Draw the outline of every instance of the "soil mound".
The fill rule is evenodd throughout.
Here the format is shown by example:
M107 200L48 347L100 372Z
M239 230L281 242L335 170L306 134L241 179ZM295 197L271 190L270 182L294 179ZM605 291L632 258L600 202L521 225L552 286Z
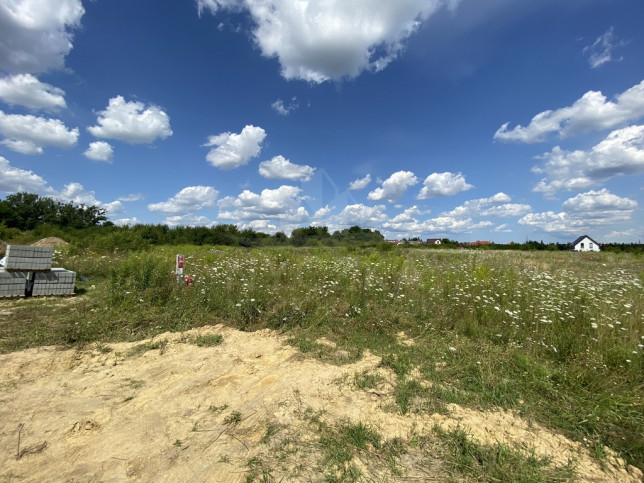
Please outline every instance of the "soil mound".
M46 237L31 244L31 246L47 247L67 246L69 243L57 237Z

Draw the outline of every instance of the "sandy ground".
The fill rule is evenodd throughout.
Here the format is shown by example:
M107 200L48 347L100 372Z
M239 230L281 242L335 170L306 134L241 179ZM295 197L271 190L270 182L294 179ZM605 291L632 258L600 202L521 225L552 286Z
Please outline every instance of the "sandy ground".
M221 326L202 328L182 334L162 334L152 342L168 341L163 347L132 356L127 352L143 342L112 344L110 353L100 346L78 351L45 347L0 355L0 481L183 481L244 481L260 468L269 470L276 481L318 481L324 479L319 467L322 452L311 418L313 414L332 426L348 420L367 423L387 439L397 437L410 442L415 435L431 435L435 423L448 430L459 425L479 441L490 445L501 441L551 458L556 465L575 459L581 481L641 481L643 473L611 455L602 470L583 446L535 424L529 424L510 411L481 412L452 405L446 415L397 414L392 395L396 377L379 366L380 359L367 353L359 362L341 367L305 358L295 349L286 345L284 337L270 331L246 333ZM438 459L432 461L412 451L400 459L401 475L393 476L377 458L354 458L353 463L369 481L444 481L445 475ZM366 370L382 373L384 379L377 388L365 391L354 388L353 374ZM187 341L199 334L222 333L223 344L213 347L199 347ZM274 434L265 437L269 426Z

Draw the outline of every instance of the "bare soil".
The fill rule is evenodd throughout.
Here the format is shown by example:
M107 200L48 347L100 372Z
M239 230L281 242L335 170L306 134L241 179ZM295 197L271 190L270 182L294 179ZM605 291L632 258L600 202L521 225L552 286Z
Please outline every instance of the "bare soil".
M551 459L553 464L564 465L571 459L577 462L578 477L583 481L641 481L642 473L610 452L602 468L583 445L523 419L514 412L501 410L484 412L451 405L447 414L399 414L392 397L396 376L379 365L380 359L368 353L355 364L337 366L303 357L296 349L286 344L285 337L270 331L248 333L221 326L196 329L182 334L165 333L150 341L92 346L82 350L61 350L45 347L0 355L0 481L246 481L248 476L262 469L279 481L322 481L323 450L311 418L317 418L332 426L348 421L367 423L385 439L397 437L408 443L421 436L431 436L435 424L447 430L459 426L482 444L504 443ZM392 475L385 463L365 452L351 461L368 480L443 481L446 475L439 457L428 458L428 453L409 443L408 453L399 460L400 475ZM377 388L360 390L353 385L353 374L367 370L383 375ZM212 347L199 347L191 342L197 335L223 334L223 344ZM135 355L131 349L147 342L154 348ZM402 333L401 343L409 343Z

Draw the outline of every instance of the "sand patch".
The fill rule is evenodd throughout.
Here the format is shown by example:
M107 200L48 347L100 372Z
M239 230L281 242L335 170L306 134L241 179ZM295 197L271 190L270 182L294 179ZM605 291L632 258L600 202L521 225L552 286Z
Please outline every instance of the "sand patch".
M110 344L110 353L102 345L78 351L44 347L0 355L0 477L9 475L29 481L127 481L245 481L250 472L270 468L274 479L316 481L324 479L319 470L321 451L311 419L319 418L330 425L361 421L376 429L386 439L397 437L409 442L414 435L431 435L435 423L448 430L459 425L478 440L489 445L499 441L549 457L558 464L565 464L570 457L577 462L580 479L591 481L640 481L642 472L611 456L604 471L583 446L537 425L530 425L511 411L482 412L451 405L447 415L409 414L392 413L395 375L379 366L381 359L367 352L357 363L337 366L306 358L284 342L286 338L268 330L248 333L220 326L199 329L180 334L162 334L149 343L165 341L160 348L130 356L132 348L146 342ZM400 462L404 478L442 480L440 464L436 464L428 475L428 465L407 454ZM384 380L377 390L361 391L350 383L354 373L379 372ZM395 479L382 467L353 459L365 477L380 480ZM223 334L223 344L213 347L199 347L187 342L195 337L213 333ZM32 448L18 459L20 450Z

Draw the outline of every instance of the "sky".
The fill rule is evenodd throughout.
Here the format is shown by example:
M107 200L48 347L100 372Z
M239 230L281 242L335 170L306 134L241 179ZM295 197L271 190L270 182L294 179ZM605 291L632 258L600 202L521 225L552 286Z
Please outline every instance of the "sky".
M307 226L327 226L331 232L356 225L378 230L387 238L447 238L459 240L570 242L584 233L600 243L644 241L644 4L642 0L233 0L0 0L0 198L22 191L103 208L115 224L217 225L231 224L271 234Z

